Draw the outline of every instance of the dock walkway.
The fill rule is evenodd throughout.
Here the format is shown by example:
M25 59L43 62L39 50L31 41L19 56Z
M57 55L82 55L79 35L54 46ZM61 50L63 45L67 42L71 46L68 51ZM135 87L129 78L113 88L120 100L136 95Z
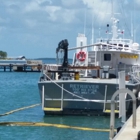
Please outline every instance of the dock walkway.
M140 131L140 105L137 109L136 114L136 128L133 128L132 125L132 121L133 117L131 114L131 116L127 121L119 132L113 139L114 140L137 140L137 136L139 131Z
M42 68L43 63L42 60L0 60L0 71L4 71L4 72L8 71L13 72L11 71L24 72L40 72Z

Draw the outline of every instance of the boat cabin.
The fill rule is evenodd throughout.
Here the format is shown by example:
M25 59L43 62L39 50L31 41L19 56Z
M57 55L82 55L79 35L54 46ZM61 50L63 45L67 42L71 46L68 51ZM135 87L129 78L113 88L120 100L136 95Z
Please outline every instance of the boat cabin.
M120 71L125 70L127 74L128 72L133 65L138 65L140 62L139 54L140 56L139 44L137 43L133 43L132 40L128 39L110 39L112 40L104 39L97 39L96 44L93 44L92 49L93 50L83 50L82 48L78 50L80 52L76 52L74 55L73 62L73 66L91 66L100 67L100 70L95 69L91 70L85 70L81 72L85 74L84 75L85 77L89 76L96 77L104 78L104 73L108 73L108 76L105 77L110 78L114 78L118 77L118 71Z

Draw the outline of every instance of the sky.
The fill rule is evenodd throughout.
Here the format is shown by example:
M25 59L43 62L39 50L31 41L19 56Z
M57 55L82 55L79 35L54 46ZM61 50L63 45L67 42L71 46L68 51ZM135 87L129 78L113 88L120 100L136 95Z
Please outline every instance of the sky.
M7 52L8 56L11 57L19 56L23 55L27 58L56 58L56 49L60 41L64 39L68 39L69 44L69 48L76 46L76 38L79 33L84 33L88 39L88 44L92 43L91 42L92 34L92 27L94 27L94 41L101 36L106 37L107 24L111 24L112 6L113 10L114 16L119 19L119 28L124 31L124 37L129 38L133 38L135 43L136 42L140 43L140 0L6 0L0 0L0 50ZM73 52L70 52L68 57L73 58ZM112 5L112 1L113 1L113 7Z

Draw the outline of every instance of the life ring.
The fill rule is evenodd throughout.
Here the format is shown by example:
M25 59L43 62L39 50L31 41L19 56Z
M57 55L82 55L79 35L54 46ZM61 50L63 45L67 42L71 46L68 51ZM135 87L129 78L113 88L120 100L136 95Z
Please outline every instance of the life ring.
M84 61L86 58L86 53L83 51L79 51L81 52L77 53L77 59L81 61Z

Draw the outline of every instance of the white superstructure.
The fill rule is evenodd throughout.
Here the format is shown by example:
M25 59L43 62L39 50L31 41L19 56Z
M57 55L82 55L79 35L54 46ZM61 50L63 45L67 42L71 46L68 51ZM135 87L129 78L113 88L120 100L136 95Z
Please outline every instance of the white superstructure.
M110 70L110 72L109 73L115 76L117 76L116 69L120 68L121 70L124 68L135 65L139 65L140 61L140 55L139 44L134 42L130 39L125 39L122 37L123 31L120 31L117 26L117 24L119 20L113 17L112 20L112 28L111 32L107 32L108 36L111 34L112 36L109 40L109 38L102 39L102 38L97 39L95 44L93 44L86 46L86 39L84 35L82 37L78 35L77 40L77 46L79 45L79 47L73 49L76 49L76 53L74 54L74 58L73 65L76 66L100 66L101 70L100 71L100 78L102 74L102 70L104 67L108 67ZM85 70L84 73L85 76L89 75L88 74L88 72L91 73L96 73L94 76L96 76L97 72L95 70L89 72L89 71ZM89 47L93 47L94 45L94 50L92 51L88 51L87 48ZM83 42L79 42L83 39L82 38L85 38L82 40L85 40ZM85 54L85 55L82 54L86 53ZM82 44L81 46L80 43ZM83 56L83 60L82 58Z

